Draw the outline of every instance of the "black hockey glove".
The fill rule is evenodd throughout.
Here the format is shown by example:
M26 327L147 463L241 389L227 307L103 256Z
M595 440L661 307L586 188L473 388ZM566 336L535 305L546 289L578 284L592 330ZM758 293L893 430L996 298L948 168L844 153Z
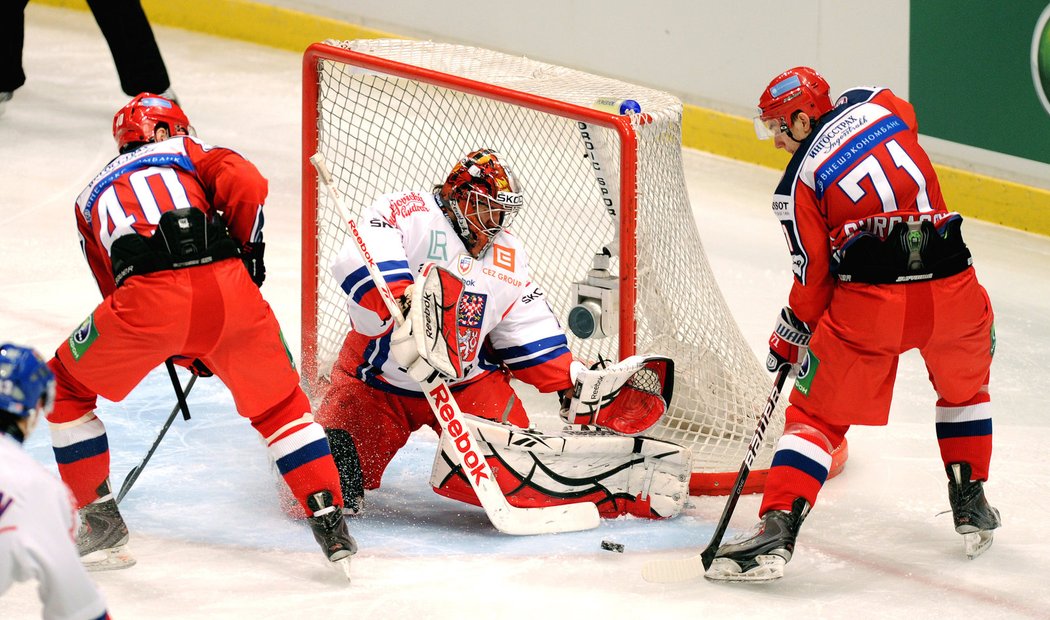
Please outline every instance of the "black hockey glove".
M263 258L265 246L263 242L245 244L242 250L241 257L252 280L260 289L266 277L266 272Z
M795 316L790 307L785 306L779 314L774 330L769 339L769 353L767 357L767 369L771 372L775 372L785 365L798 365L807 353L811 332L810 328L803 322Z

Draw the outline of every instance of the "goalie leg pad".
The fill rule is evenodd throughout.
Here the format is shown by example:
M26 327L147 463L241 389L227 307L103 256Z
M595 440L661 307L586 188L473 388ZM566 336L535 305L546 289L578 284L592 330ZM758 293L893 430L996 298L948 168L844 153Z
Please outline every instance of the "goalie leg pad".
M614 518L625 514L656 519L675 517L682 511L688 498L688 486L692 464L692 453L688 448L669 442L646 437L628 437L602 432L587 431L547 434L465 415L468 425L474 433L499 485L514 507L537 507L585 502L594 502L603 518ZM431 483L437 493L464 502L478 505L478 501L451 452L457 448L443 435L434 462Z
M344 504L343 509L344 513L357 514L362 508L364 489L363 473L358 453L353 438L347 430L336 428L326 428L325 431L339 475Z

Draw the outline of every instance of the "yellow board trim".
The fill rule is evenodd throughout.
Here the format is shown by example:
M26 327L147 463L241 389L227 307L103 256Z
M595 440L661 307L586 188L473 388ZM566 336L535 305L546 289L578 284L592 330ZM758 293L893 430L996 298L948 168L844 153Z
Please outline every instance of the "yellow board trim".
M390 38L399 36L337 20L244 0L142 0L143 8L153 24L174 27L301 53L311 43L328 39ZM941 165L935 165L947 205L963 215L1050 236L1050 191L998 179ZM686 104L683 114L683 146L746 162L781 170L788 161L786 154L773 148L769 142L756 140L751 120ZM81 10L88 10L86 0L33 0L41 4Z

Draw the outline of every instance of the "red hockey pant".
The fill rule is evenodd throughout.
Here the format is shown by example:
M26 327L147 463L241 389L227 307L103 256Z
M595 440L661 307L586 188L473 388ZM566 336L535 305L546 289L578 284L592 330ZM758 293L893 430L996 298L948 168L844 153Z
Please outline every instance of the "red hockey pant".
M368 385L356 378L342 362L342 355L332 371L332 383L318 411L316 419L324 428L343 428L353 437L360 460L365 488L374 490L380 486L383 473L394 456L406 443L411 433L427 425L440 434L440 426L424 396L401 396ZM480 417L497 421L506 421L521 427L527 427L529 423L527 415L509 382L509 373L495 371L461 389L454 389L453 394L462 411Z
M784 434L777 449L767 482L760 514L772 509L789 510L794 499L802 496L813 505L830 466L830 448L839 445L851 424L886 425L899 358L904 351L918 348L938 397L936 405L936 430L943 463L970 462L974 479L987 480L992 438L988 382L994 344L993 313L989 298L971 268L957 275L934 281L887 285L843 283L836 287L827 311L813 330L809 359L804 362L791 394Z
M80 328L58 350L50 365L57 378L56 406L49 417L60 475L74 493L79 507L97 499L99 488L109 476L109 451L104 426L92 415L98 394L112 401L120 401L153 369L172 356L201 359L231 391L237 409L266 440L287 482L300 502L317 490L330 489L341 506L338 475L322 430L310 421L310 404L299 386L299 378L286 348L276 318L239 260L232 259L198 267L158 272L132 277L102 302Z

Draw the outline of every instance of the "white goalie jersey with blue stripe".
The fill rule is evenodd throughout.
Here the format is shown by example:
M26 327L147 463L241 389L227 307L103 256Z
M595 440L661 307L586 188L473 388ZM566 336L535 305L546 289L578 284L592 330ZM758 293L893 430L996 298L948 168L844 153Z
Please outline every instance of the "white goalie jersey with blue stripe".
M571 386L568 369L572 359L563 329L546 302L544 290L529 277L527 256L521 241L504 229L494 238L491 248L479 259L472 258L431 192L409 191L383 195L364 211L358 225L366 246L395 297L400 295L428 262L442 267L462 278L466 287L456 314L460 334L459 353L466 371L460 384L469 383L505 364L517 378L548 392ZM357 377L371 385L394 392L419 393L418 385L389 355L393 324L353 239L347 241L332 264L331 271L347 297L347 307L354 332L372 339L363 352L364 363L356 370Z

